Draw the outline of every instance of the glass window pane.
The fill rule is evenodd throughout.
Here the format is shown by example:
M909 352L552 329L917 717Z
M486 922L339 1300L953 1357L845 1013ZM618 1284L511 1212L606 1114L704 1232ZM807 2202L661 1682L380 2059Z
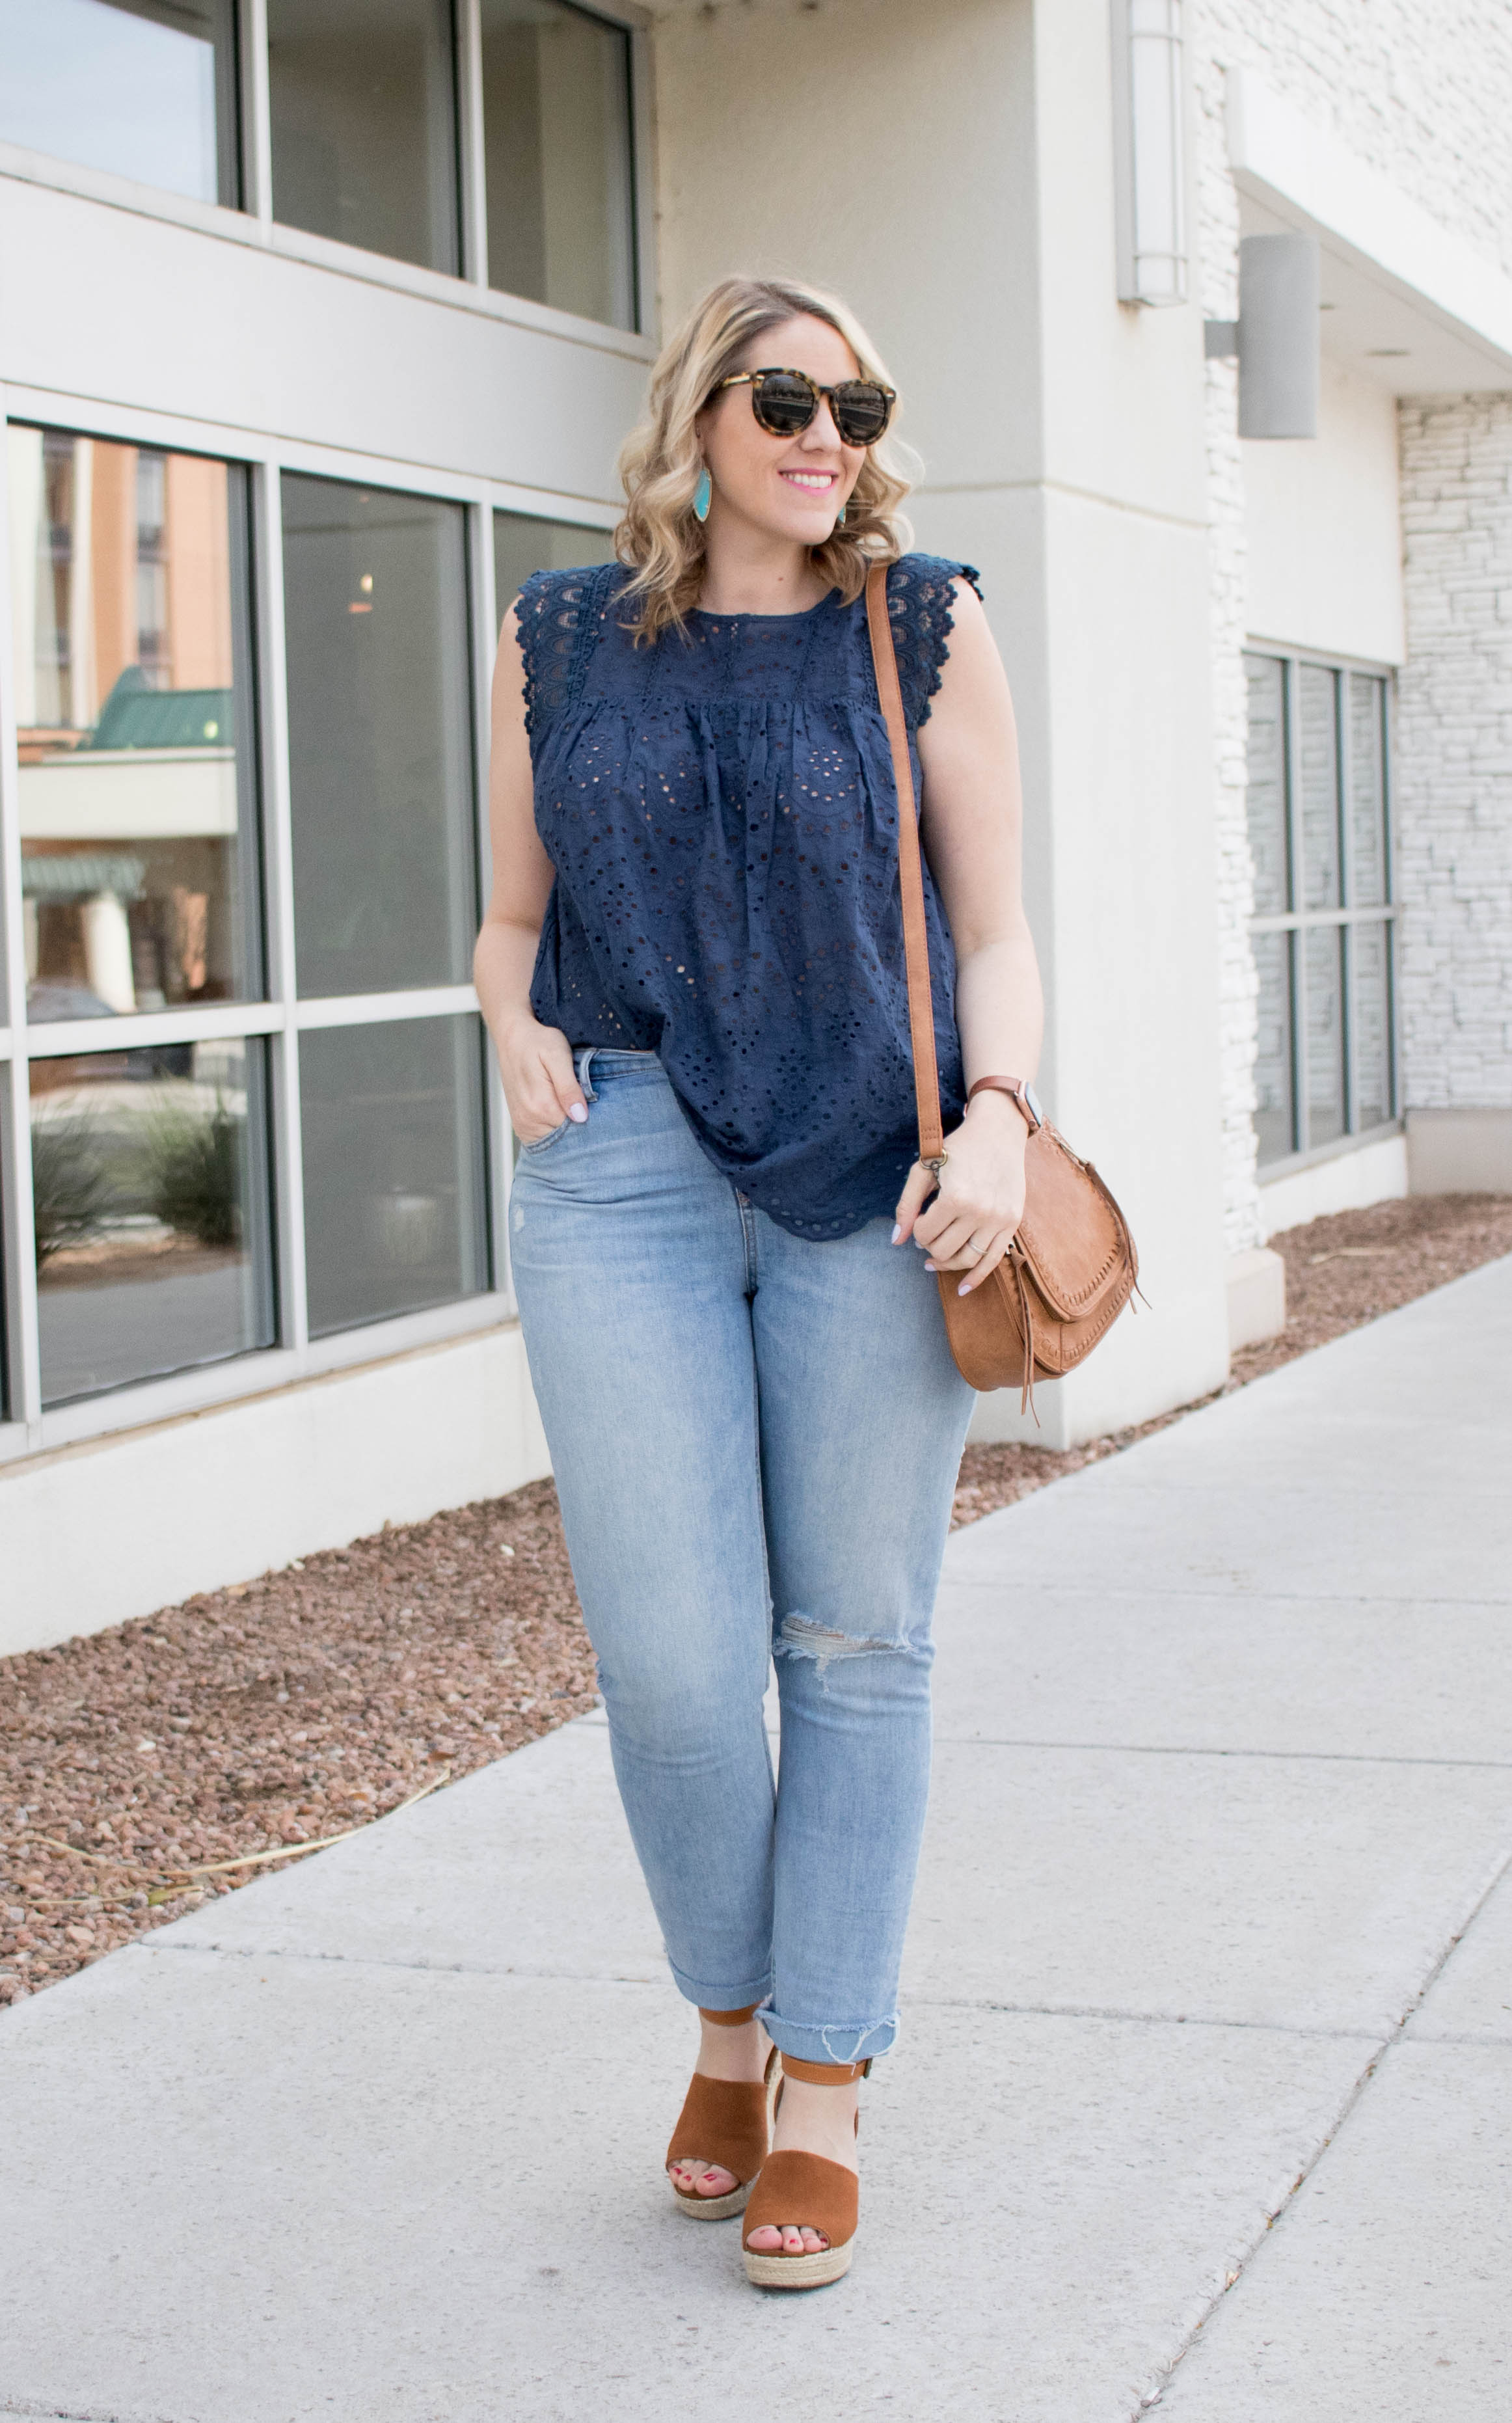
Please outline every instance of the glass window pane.
M451 0L267 0L274 214L281 222L394 258L451 273L459 268L455 57Z
M1388 900L1385 822L1384 710L1385 681L1376 676L1351 673L1347 677L1350 746L1349 757L1350 906L1378 906Z
M1306 1097L1307 1125L1304 1145L1312 1148L1332 1141L1345 1133L1344 1045L1340 930L1332 926L1308 928L1301 937L1305 951L1306 1040Z
M494 516L494 546L496 611L500 625L527 578L537 570L567 569L613 560L610 531L496 510Z
M1330 669L1303 663L1297 672L1303 897L1300 906L1312 909L1340 906L1337 741L1335 717L1335 676Z
M1285 734L1283 663L1277 658L1251 655L1245 658L1248 687L1248 741L1247 814L1254 878L1254 909L1257 915L1280 914L1288 910Z
M271 1345L276 1337L268 1209L265 1047L258 1041L217 1041L32 1061L29 1073L42 1394L53 1403Z
M243 471L216 461L13 424L8 429L13 645L29 1016L36 1022L161 1009L166 1006L257 997L262 983L256 842L256 752L250 662L246 495Z
M481 0L481 35L489 281L493 287L622 328L636 326L629 34L554 0Z
M303 995L333 995L466 980L478 924L465 513L461 505L288 474L282 483L297 976Z
M1393 1116L1389 968L1389 929L1384 922L1359 922L1350 928L1350 1003L1355 1094L1353 1126L1359 1131L1383 1123Z
M476 1017L426 1019L308 1031L301 1037L300 1054L307 1289L311 1334L320 1335L484 1291L488 1285L480 1029Z
M234 0L0 0L0 139L201 200L239 205Z
M1293 1069L1290 957L1295 941L1284 932L1256 935L1253 944L1258 984L1258 1028L1255 1069L1256 1095L1255 1123L1258 1161L1262 1165L1288 1156L1295 1148L1293 1101Z

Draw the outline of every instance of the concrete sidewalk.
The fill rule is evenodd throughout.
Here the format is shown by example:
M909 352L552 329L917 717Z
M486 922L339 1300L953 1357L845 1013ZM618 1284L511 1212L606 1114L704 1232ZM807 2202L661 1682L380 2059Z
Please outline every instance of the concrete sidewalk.
M1487 1269L956 1536L940 1607L937 1783L906 1973L906 2040L865 2092L862 2244L848 2283L807 2299L761 2298L740 2276L736 2227L691 2229L671 2211L657 2171L694 2037L669 1983L615 1799L602 1722L580 1722L343 1845L125 1950L0 2019L0 2412L141 2423L571 2423L706 2412L722 2423L890 2416L936 2423L1125 2423L1151 2401L1185 2423L1473 2423L1512 2411L1512 1259Z

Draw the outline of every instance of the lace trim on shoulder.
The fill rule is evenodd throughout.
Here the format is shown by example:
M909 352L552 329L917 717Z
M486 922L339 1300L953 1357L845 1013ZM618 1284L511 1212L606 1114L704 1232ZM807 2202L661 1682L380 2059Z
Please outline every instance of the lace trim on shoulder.
M527 733L532 742L580 699L586 672L609 587L622 577L620 565L611 562L565 571L543 571L531 575L521 590L516 611L524 666Z
M888 599L906 719L916 729L928 720L932 697L938 689L953 626L953 581L963 577L981 598L981 576L974 566L914 552L898 560L888 571Z

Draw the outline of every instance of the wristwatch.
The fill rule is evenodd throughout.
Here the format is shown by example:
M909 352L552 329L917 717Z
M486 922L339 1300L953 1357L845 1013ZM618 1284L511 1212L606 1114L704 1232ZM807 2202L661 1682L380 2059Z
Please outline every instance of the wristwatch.
M1032 1135L1045 1126L1045 1116L1038 1098L1032 1086L1024 1079L1001 1075L989 1074L978 1078L969 1087L967 1098L968 1102L980 1092L990 1089L1002 1092L1011 1097L1023 1116Z

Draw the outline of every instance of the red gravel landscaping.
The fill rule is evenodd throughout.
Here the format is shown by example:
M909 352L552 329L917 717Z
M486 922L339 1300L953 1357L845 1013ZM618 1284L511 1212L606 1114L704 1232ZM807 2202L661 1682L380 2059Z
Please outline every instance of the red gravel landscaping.
M0 1662L0 2003L17 2000L306 1846L321 1843L543 1734L594 1703L593 1673L549 1481L354 1544L126 1624ZM1238 1355L1230 1387L1512 1249L1512 1197L1413 1198L1309 1224L1273 1241L1287 1261L1288 1322L1284 1337ZM954 1521L969 1522L1176 1417L1175 1414L1065 1452L1016 1447L969 1447L963 1461Z

